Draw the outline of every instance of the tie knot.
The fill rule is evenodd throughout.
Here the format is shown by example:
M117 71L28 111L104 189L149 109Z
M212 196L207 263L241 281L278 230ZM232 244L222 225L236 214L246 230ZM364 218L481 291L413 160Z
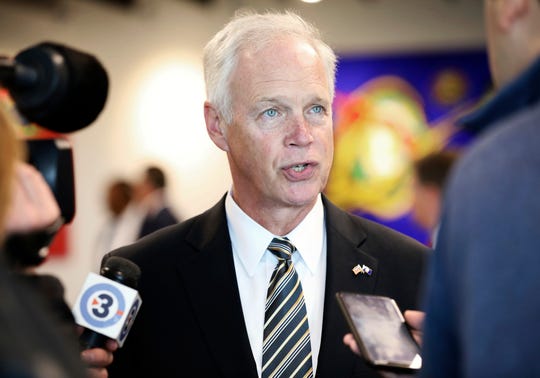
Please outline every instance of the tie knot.
M278 259L285 260L290 260L292 255L296 249L295 247L286 237L284 238L275 237L271 242L269 246L268 245L268 250L272 252Z

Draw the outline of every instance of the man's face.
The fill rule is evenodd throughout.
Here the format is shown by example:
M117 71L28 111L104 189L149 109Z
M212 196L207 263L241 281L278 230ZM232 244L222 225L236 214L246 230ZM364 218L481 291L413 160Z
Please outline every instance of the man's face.
M231 84L233 120L231 125L226 126L225 135L233 182L233 196L243 209L260 212L291 207L311 207L326 184L333 157L333 138L330 89L326 77L323 64L313 48L305 42L289 37L272 43L257 53L246 51L241 53L237 68L233 74Z

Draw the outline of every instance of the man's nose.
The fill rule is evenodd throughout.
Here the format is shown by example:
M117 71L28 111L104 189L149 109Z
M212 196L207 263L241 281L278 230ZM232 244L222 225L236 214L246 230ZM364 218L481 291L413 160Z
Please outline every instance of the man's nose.
M298 116L293 119L290 126L290 131L288 136L287 145L304 146L308 145L314 141L311 126L304 116Z

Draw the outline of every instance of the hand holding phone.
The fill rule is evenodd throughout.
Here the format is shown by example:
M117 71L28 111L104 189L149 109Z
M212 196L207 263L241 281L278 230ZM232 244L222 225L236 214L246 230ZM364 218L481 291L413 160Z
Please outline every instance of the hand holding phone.
M389 297L342 292L338 292L336 296L341 309L346 319L363 356L370 363L378 367L393 368L398 368L415 371L421 368L422 362L420 354L420 348L413 338L395 301Z

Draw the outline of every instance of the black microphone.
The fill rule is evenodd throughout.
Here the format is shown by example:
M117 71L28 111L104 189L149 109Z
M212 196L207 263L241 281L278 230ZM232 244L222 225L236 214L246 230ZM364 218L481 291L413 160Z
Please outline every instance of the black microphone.
M136 290L141 273L140 268L130 260L115 255L106 260L100 271L100 275L90 273L73 308L73 313L77 324L85 328L79 340L82 348L87 349L98 347L103 347L109 338L117 341L121 347L122 346L141 305L142 301Z
M62 133L71 132L81 129L92 123L102 111L107 98L109 82L106 71L97 59L91 55L60 44L49 42L44 42L26 49L17 54L14 59L0 58L0 83L7 88L19 112L30 121L38 124L48 129Z

